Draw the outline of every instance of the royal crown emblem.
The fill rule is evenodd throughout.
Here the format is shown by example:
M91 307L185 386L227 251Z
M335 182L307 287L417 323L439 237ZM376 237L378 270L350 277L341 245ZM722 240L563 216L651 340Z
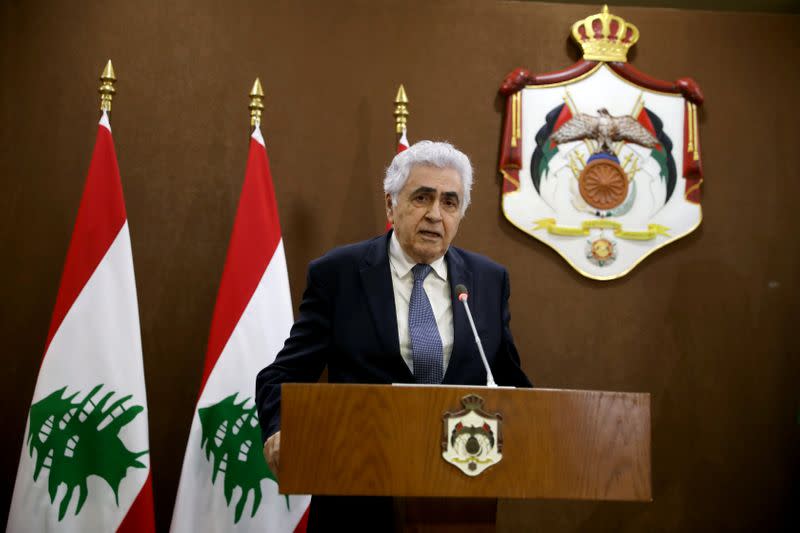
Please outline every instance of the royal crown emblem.
M605 4L601 13L590 16L573 24L572 29L572 36L581 47L583 51L583 58L587 60L600 61L616 61L625 62L627 58L627 51L638 41L639 35L638 28L621 17L609 13L608 8Z
M556 250L571 266L585 276L602 281L622 277L653 252L693 231L701 223L700 189L702 174L698 128L698 107L704 100L697 83L686 77L670 83L643 74L627 63L627 51L639 40L639 29L604 6L601 12L573 23L572 35L583 51L582 60L562 71L537 76L520 67L507 76L499 92L507 98L500 167L503 178L502 210L513 225Z
M484 400L479 396L472 394L462 398L463 411L444 413L443 418L442 454L445 461L455 466L465 474L469 476L477 476L488 468L498 463L502 458L502 441L501 426L502 418L499 413L489 414L483 411Z

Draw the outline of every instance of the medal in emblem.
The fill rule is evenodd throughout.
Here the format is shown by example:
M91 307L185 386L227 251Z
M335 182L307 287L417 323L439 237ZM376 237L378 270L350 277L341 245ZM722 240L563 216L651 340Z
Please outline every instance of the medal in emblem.
M594 264L601 267L611 263L615 260L617 255L616 248L616 242L611 239L602 237L592 240L587 240L586 249L586 256L589 261Z
M464 409L457 412L448 412L443 415L443 422L442 455L444 460L456 467L468 476L477 476L491 466L498 463L502 458L502 436L501 429L502 417L500 413L490 414L483 411L484 400L479 396L472 394L464 397L461 401Z

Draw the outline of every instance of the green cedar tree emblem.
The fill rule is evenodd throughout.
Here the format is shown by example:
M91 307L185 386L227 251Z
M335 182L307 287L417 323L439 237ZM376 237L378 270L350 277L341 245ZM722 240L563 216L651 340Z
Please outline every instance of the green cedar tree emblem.
M213 454L212 484L220 471L224 473L224 494L228 505L230 506L234 488L241 488L241 495L235 507L234 523L238 523L241 517L250 491L254 495L251 513L251 517L255 516L262 499L261 480L268 478L277 482L276 478L269 468L262 453L261 438L255 406L248 408L244 406L251 398L246 399L240 403L235 403L237 392L208 407L198 409L198 414L201 424L201 448L205 450L206 460ZM289 506L289 499L286 495L287 509Z
M145 409L141 405L125 406L131 395L124 396L107 405L114 392L108 392L98 401L92 400L104 385L96 385L81 401L74 401L81 391L65 397L66 386L30 406L30 427L27 440L30 457L36 456L33 478L36 482L43 468L49 470L48 489L51 503L55 503L58 488L62 483L68 488L60 503L58 521L62 521L77 487L78 499L75 515L80 512L88 496L87 480L90 475L97 475L106 481L114 493L116 504L119 505L118 494L119 487L129 468L147 468L137 459L149 451L133 452L128 450L118 436L120 430Z

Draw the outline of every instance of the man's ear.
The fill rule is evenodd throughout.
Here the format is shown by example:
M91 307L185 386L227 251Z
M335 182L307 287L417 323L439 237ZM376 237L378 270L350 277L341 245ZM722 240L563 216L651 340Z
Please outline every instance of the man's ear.
M385 196L385 203L386 213L388 221L392 224L394 223L393 218L393 208L391 195L387 193Z

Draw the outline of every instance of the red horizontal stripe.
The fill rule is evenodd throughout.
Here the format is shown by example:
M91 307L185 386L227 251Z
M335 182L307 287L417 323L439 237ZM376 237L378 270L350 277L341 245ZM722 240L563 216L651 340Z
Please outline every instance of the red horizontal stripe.
M94 149L62 275L45 347L45 352L68 311L104 256L125 222L126 214L118 165L111 133L105 126L99 126Z
M251 138L246 172L216 303L213 315L200 394L223 349L246 307L273 256L281 237L277 204L266 149L258 142Z

